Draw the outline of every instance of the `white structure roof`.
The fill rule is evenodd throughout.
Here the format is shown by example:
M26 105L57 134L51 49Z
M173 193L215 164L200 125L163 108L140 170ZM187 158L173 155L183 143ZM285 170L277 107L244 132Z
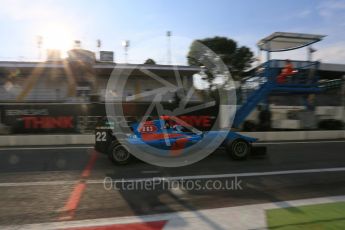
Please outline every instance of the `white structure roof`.
M267 37L260 40L257 44L260 49L266 51L273 52L286 51L301 48L322 40L325 36L326 35L319 35L309 34L297 33L275 32Z

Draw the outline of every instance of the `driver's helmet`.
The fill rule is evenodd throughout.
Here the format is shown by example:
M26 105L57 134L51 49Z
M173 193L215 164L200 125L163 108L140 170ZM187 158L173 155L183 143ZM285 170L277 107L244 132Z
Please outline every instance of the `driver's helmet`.
M160 116L160 119L164 120L164 124L165 128L173 128L173 127L175 124L175 122L169 118L171 117L166 115L165 115L161 115L163 116Z
M177 124L176 123L173 127L173 129L179 132L183 132L183 127L181 125Z

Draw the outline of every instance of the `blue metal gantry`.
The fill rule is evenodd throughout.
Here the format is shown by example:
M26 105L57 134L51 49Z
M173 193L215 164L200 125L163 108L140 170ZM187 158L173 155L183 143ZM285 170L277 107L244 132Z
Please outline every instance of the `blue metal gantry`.
M255 108L260 103L266 100L269 95L273 93L304 94L313 94L322 92L325 89L319 85L319 75L318 77L319 62L308 61L300 62L293 69L298 71L289 77L285 83L277 83L277 77L280 73L282 67L283 60L270 60L270 56L271 52L279 52L297 49L308 46L321 40L326 36L320 35L276 32L258 42L258 47L262 50L267 51L267 61L257 68L259 70L254 76L261 84L254 90L248 93L248 95L245 99L244 103L238 108L233 123L234 127L238 127Z

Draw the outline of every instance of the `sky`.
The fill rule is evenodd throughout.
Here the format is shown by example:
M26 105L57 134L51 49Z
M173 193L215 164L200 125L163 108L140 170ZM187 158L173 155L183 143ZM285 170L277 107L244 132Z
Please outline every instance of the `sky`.
M82 48L97 51L96 40L100 39L102 43L101 50L115 51L115 61L120 63L125 61L124 49L121 44L125 40L129 40L128 61L132 63L142 63L148 58L153 58L159 65L168 63L168 48L170 43L172 64L186 64L186 56L191 42L195 39L202 39L207 37L224 36L236 40L238 44L248 46L257 55L256 41L276 31L287 32L311 33L327 35L326 39L312 46L317 50L313 57L324 62L345 64L345 1L335 0L294 0L286 1L264 0L259 1L243 0L234 1L230 0L177 0L173 1L163 0L47 0L0 0L0 60L18 60L27 61L37 59L40 55L37 45L37 36L43 36L43 41L41 55L48 49L61 49L64 53L73 46L73 40L80 40ZM286 58L304 60L307 55L305 49L294 51L274 54L272 58ZM166 31L172 31L172 36L169 43L166 36Z

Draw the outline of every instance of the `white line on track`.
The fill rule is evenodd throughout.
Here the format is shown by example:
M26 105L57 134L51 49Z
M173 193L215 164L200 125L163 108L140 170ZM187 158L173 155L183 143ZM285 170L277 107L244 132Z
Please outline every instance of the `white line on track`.
M294 141L276 142L258 142L253 144L256 145L276 145L293 144L314 144L331 143L345 143L345 140L330 140L324 141L326 140L322 140L320 141Z
M62 146L57 146L55 147L22 147L4 148L0 148L0 151L4 151L19 150L56 150L73 149L91 149L94 147L90 146L66 146L60 147Z
M77 180L63 180L59 181L46 181L28 182L8 182L0 183L0 187L9 187L34 186L41 186L58 185L73 185L77 183L79 181Z
M101 179L95 180L86 180L86 184L94 184L113 183L128 183L146 181L151 181L156 180L154 181L164 180L168 181L181 180L209 179L227 178L238 177L248 177L265 176L284 175L299 174L316 173L339 172L345 172L345 167L338 167L336 168L325 168L313 169L291 170L279 171L257 172L238 173L224 174L202 175L179 176L171 177L153 177L143 178L121 179L116 179L108 178L108 180L104 179L100 180ZM5 183L7 182L0 183L0 187L33 186L56 185L62 185L75 184L78 180L70 180L68 181L56 181L22 182L15 182Z
M184 180L207 179L229 178L234 177L247 177L264 176L281 175L300 174L311 173L334 172L340 172L345 171L345 167L339 167L337 168L327 168L313 169L293 170L277 171L259 172L237 173L226 174L200 175L186 176L164 177L139 178L127 179L115 179L111 182L119 183L118 182L123 183L134 182L158 180L168 180L166 181L173 180ZM100 183L100 181L98 180L89 180L88 183ZM106 180L102 180L101 183L102 183Z

